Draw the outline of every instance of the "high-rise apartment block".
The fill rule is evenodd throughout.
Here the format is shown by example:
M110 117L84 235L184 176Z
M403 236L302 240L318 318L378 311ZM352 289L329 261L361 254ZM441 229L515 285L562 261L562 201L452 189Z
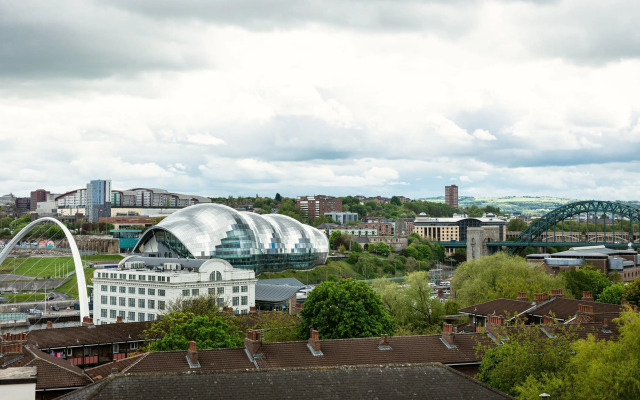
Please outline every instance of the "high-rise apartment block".
M320 195L314 196L300 196L296 198L296 208L304 213L306 213L309 219L313 219L330 212L342 212L342 200L336 197Z
M94 180L87 183L86 196L86 214L88 222L97 222L100 217L111 217L111 201L112 195L111 184L111 180Z
M445 186L445 203L450 206L454 208L458 208L458 186L456 185L452 185L448 186Z
M30 211L36 211L38 201L39 202L43 202L47 201L47 197L50 193L50 192L43 189L37 189L39 190L32 191L30 194Z

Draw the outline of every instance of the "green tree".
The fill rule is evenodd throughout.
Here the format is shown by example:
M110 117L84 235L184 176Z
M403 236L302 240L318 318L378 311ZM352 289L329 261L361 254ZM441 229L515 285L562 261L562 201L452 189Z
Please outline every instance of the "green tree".
M623 299L623 294L625 286L623 283L616 283L609 286L605 289L602 292L597 298L597 301L602 303L617 304L621 304L621 300Z
M392 196L390 203L397 206L402 206L402 203L399 197L397 196Z
M640 348L639 344L640 332L640 314L629 309L622 313L620 318L615 320L619 325L620 335L617 340L597 340L592 334L585 340L578 340L570 346L571 354L567 354L568 362L566 368L529 377L517 390L520 399L540 399L539 394L544 392L550 395L552 399L566 400L581 399L635 399L640 398L640 383L638 379L640 375Z
M354 252L358 253L363 252L363 248L362 247L358 242L354 241L351 245L351 251Z
M151 350L156 351L187 350L190 341L196 341L198 349L224 348L241 347L244 339L235 326L229 324L220 317L215 317L211 319L207 316L194 316L182 323L172 326L169 330L168 334L155 341L151 345Z
M567 290L573 298L581 299L583 291L591 291L594 298L598 298L605 289L613 283L604 274L591 265L586 265L576 269L572 268L571 270L562 272L561 274L565 281Z
M515 231L519 232L523 231L527 228L527 224L522 220L517 218L514 218L509 221L507 225L507 230L510 231Z
M299 326L299 333L301 338L309 338L311 328L318 330L321 339L331 339L365 337L378 336L382 334L392 334L395 329L395 321L383 306L379 295L368 285L364 282L351 279L341 279L336 282L325 282L315 288L309 295L301 312L301 322Z
M403 285L380 279L375 281L373 286L380 295L385 306L397 321L403 333L421 334L439 332L444 312L444 305L433 294L428 273L424 271L409 273Z
M279 203L282 201L282 196L278 193L276 193L275 197L275 201Z
M456 298L463 307L499 298L516 299L518 292L537 293L548 292L552 289L566 289L564 279L560 277L554 277L548 274L541 265L528 263L525 259L517 256L510 256L502 252L476 260L472 260L462 263L455 271L452 283L452 289L456 294Z
M537 378L562 371L568 363L572 355L571 341L576 337L571 327L565 329L557 328L553 341L539 329L531 329L519 323L514 329L507 331L503 329L496 334L501 337L507 336L508 340L499 346L479 345L479 354L484 354L476 379L504 392L514 396L518 394L518 387L524 383L529 376Z
M337 247L337 242L336 244L337 239L341 237L342 233L339 231L336 231L332 232L329 238L329 245L330 249L334 249L334 251Z
M484 211L475 204L472 205L465 210L469 218L477 218L482 217Z
M632 304L636 305L640 304L640 277L631 282L627 283L624 287L623 294L623 298Z

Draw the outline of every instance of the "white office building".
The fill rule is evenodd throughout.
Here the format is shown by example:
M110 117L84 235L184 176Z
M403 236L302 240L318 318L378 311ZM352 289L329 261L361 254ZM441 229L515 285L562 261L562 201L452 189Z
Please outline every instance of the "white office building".
M230 307L238 314L248 313L251 307L255 307L255 290L256 280L254 271L233 268L228 262L220 259L183 259L130 256L122 260L117 268L95 270L93 280L93 299L94 305L93 318L96 324L104 324L115 323L120 316L123 322L144 321L155 320L159 314L166 313L168 305L178 299L213 294L217 300L218 305Z

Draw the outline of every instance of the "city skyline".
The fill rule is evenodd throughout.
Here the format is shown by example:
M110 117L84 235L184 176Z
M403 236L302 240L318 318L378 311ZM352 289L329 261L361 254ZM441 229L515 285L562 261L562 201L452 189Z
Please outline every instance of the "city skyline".
M4 46L0 47L0 191L24 196L40 188L59 194L82 187L94 179L111 179L115 188L152 187L205 196L297 196L310 194L425 197L444 196L444 186L459 185L461 196L547 195L574 199L637 200L640 187L640 97L635 93L640 84L640 30L633 16L640 14L640 5L633 1L601 2L592 1L372 2L357 0L295 3L234 1L209 4L196 1L112 2L8 2L0 5Z

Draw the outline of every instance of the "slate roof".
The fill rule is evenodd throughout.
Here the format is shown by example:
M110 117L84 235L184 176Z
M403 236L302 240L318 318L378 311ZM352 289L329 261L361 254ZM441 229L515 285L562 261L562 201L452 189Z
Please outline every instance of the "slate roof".
M95 399L188 399L236 399L240 398L281 399L329 399L352 398L405 399L425 398L434 399L513 399L511 397L475 380L468 376L440 364L419 364L415 365L400 365L297 369L276 369L245 371L231 371L220 373L203 372L199 373L118 374L61 397L66 400Z
M294 296L298 290L305 287L304 285L298 286L281 285L263 284L255 286L255 299L256 303L260 302L273 303L279 303L287 300Z
M265 284L272 285L285 285L298 287L300 286L304 286L304 284L298 280L294 278L280 278L278 279L258 279L256 283L256 286Z
M50 329L32 330L27 333L27 342L36 345L41 349L57 348L99 344L137 340L142 340L141 333L149 327L152 322L132 322L130 323L123 323L100 325L71 327Z
M492 300L487 302L474 305L460 309L459 312L469 314L486 316L488 315L495 314L501 316L507 316L512 317L515 313L519 314L533 307L532 303L528 301L516 300L501 298L500 299Z

